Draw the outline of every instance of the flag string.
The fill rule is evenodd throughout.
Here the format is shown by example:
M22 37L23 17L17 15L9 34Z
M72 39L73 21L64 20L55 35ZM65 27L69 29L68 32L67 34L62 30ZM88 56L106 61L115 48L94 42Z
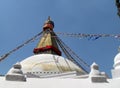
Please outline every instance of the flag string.
M120 39L120 34L90 34L76 33L66 33L58 32L55 34L60 35L70 37L83 38L87 38L89 40L96 40L103 37L105 38L110 37L118 39Z

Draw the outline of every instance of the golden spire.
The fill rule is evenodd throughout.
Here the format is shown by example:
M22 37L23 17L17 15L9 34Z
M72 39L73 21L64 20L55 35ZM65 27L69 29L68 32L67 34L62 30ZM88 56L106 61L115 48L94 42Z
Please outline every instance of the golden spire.
M51 20L50 15L47 20L44 24L43 29L43 36L42 36L40 41L37 46L34 50L35 55L36 54L40 54L42 53L46 54L44 53L48 54L52 54L61 55L61 53L59 49L57 43L55 35L56 37L56 35L53 30L54 26L54 22L52 21Z

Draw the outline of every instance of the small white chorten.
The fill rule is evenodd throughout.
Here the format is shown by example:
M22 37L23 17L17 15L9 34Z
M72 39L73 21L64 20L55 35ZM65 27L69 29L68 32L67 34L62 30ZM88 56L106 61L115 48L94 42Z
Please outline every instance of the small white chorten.
M94 62L91 66L91 72L89 73L89 77L91 80L91 82L98 83L108 82L107 81L107 77L106 77L104 72L100 72L99 70L99 66ZM104 73L104 74L103 75L103 73Z
M111 70L112 74L112 78L120 78L120 48L120 46L118 50L119 52L115 57L114 59L114 63L113 68L115 68Z
M21 64L19 62L17 63L12 67L14 68L11 68L9 72L8 72L6 76L6 80L11 81L26 81L26 78L21 69Z

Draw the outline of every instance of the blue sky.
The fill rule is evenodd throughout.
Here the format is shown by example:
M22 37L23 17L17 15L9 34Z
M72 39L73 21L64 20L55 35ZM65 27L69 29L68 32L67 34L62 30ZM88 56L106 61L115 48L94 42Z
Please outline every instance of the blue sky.
M47 18L49 15L52 18L55 24L55 32L70 33L77 33L98 34L119 34L120 30L119 31L120 25L120 20L118 16L116 15L117 11L114 0L0 0L0 51L0 55L2 55L6 53L24 42L38 33L42 31L42 27L44 22ZM92 41L85 39L67 37L63 36L59 36L63 41L85 61L89 64L91 64L95 62L100 66L100 70L105 72L110 75L110 71L113 67L113 62L115 55L119 52L117 51L119 44L120 40L115 38L99 38L98 40ZM20 61L32 55L33 55L33 48L37 45L38 41L29 44L16 52L12 54L5 60L1 62L0 63L0 73L2 74L6 74L6 73L11 67L14 64L18 61Z

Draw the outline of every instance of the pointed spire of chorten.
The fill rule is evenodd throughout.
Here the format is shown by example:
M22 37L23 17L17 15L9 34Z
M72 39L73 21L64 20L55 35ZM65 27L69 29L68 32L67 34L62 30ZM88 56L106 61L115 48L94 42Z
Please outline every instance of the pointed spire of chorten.
M54 23L51 19L49 15L47 22L46 20L43 26L43 35L40 40L37 46L34 50L34 54L43 54L41 53L46 54L52 54L61 55L61 52L58 47L56 39L56 35L53 30L54 26Z

